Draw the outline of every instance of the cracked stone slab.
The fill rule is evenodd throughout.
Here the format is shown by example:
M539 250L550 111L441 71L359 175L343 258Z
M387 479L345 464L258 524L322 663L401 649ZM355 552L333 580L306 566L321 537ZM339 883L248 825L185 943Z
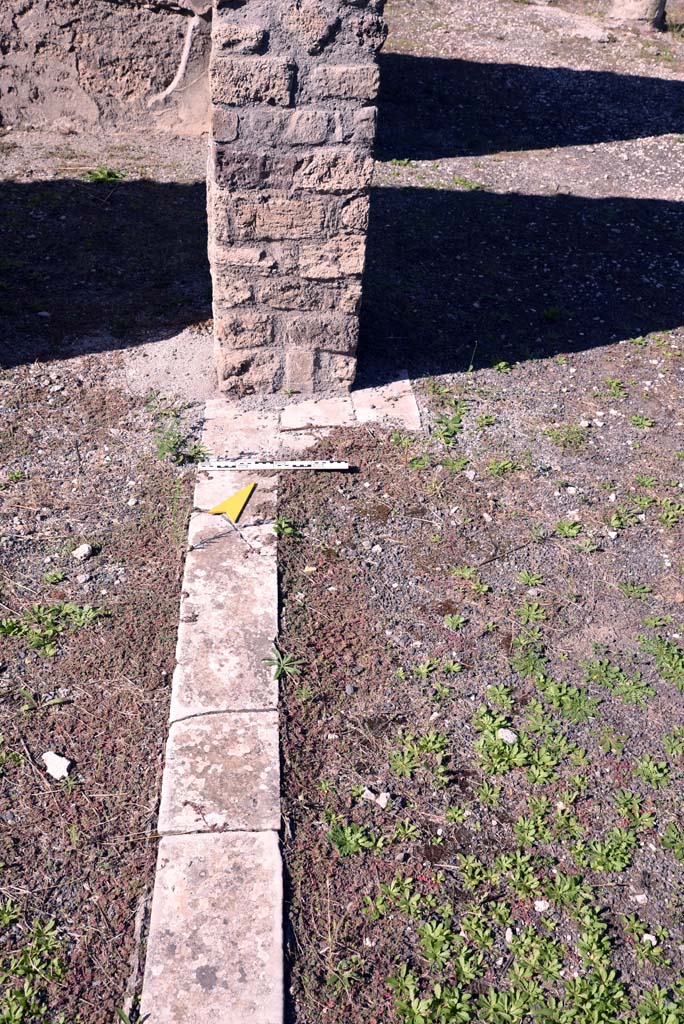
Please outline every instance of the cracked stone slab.
M223 517L197 513L191 518L189 539L191 547L186 558L170 712L170 721L213 712L253 709L277 708L278 688L272 672L262 661L271 652L278 630L277 541L271 525L247 526L239 534Z
M237 405L224 399L212 399L206 403L202 442L213 457L241 458L260 453L276 454L279 449L279 413L274 410L243 410Z
M141 1005L141 1018L149 1014L152 1024L283 1024L282 869L277 836L274 832L170 836L162 839L159 850Z
M379 422L403 426L407 430L420 430L421 426L420 414L411 383L407 376L401 379L378 387L367 388L351 393L351 398L358 423Z
M280 421L280 427L282 431L299 430L305 430L314 427L351 426L354 422L354 410L349 395L332 398L314 399L291 405L282 410Z
M255 525L274 520L276 513L277 489L277 476L245 471L236 471L216 470L216 471L199 471L194 494L194 504L196 509L205 511L215 506L250 483L256 483L257 485L239 521L239 526Z
M160 834L220 830L258 831L268 829L278 830L280 823L280 794L278 717L275 711L260 712L212 714L172 723L167 744L158 827Z

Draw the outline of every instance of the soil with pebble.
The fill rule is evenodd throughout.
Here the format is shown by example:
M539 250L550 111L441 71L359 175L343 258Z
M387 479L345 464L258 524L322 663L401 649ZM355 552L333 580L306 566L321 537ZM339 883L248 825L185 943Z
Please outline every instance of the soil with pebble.
M282 675L285 844L288 890L289 1019L297 1024L480 1021L674 1022L684 1019L683 908L684 631L683 235L684 52L675 4L668 34L624 32L608 24L605 4L394 0L387 9L391 33L383 56L378 155L364 295L361 366L367 380L381 383L405 367L417 383L425 430L415 435L374 429L333 432L319 447L318 455L350 460L350 475L283 478L278 511L292 526L280 542L283 600L281 650L292 657Z

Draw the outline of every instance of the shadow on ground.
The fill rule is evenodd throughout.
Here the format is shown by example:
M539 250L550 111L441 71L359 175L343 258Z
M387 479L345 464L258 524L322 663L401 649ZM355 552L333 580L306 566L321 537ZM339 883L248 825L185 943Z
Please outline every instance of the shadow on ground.
M211 287L207 256L205 184L174 184L141 180L116 183L88 183L74 179L31 183L0 182L0 366L8 367L38 359L65 358L80 353L125 348L144 341L164 338L211 315Z
M457 372L506 360L510 362L591 348L651 332L673 329L684 324L684 203L626 198L590 199L568 195L542 196L404 188L378 188L373 191L362 313L360 371L369 379L393 379L403 366L415 377Z
M625 75L610 72L451 60L389 53L380 57L381 73L380 110L377 152L379 159L433 159L512 151L591 144L684 132L684 81Z

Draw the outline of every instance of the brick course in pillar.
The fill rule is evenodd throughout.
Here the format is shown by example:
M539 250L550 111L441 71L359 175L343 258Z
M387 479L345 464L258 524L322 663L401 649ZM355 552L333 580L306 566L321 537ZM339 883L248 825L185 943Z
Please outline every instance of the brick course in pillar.
M209 249L212 268L217 365L220 390L241 394L252 392L346 390L353 381L372 164L371 148L375 132L378 77L375 55L384 40L383 0L215 0L211 69L212 132L208 175Z

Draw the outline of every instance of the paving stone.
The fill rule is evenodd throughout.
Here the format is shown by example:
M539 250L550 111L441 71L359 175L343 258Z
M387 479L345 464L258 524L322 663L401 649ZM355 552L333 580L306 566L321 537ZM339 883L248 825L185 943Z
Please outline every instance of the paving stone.
M420 414L410 380L404 378L379 387L368 388L352 392L351 397L357 421L361 423L374 422L386 422L399 425L409 430L419 430L421 426Z
M279 414L277 410L243 410L225 399L208 400L206 407L202 441L212 456L236 458L261 453L276 453L279 445L278 426Z
M282 411L280 419L280 427L282 431L301 430L316 427L351 426L354 422L354 411L350 397L345 395L333 398L314 399L289 406Z
M191 519L189 540L192 547L186 558L176 656L177 664L173 678L170 719L174 721L193 715L230 710L268 709L277 707L278 689L271 670L262 662L270 654L278 629L277 539L270 525L241 527L241 535L222 517L197 512Z
M277 836L274 832L186 835L163 838L160 844L151 916L140 1017L149 1016L150 1024L283 1024L282 869Z
M256 483L256 487L239 521L240 527L274 521L276 513L277 487L277 476L273 474L269 475L247 471L234 471L216 470L216 471L199 471L195 488L194 499L195 508L205 511L213 507L251 483Z
M280 791L277 711L211 714L172 723L167 744L158 827L160 834L220 830L237 830L256 831L280 828Z

